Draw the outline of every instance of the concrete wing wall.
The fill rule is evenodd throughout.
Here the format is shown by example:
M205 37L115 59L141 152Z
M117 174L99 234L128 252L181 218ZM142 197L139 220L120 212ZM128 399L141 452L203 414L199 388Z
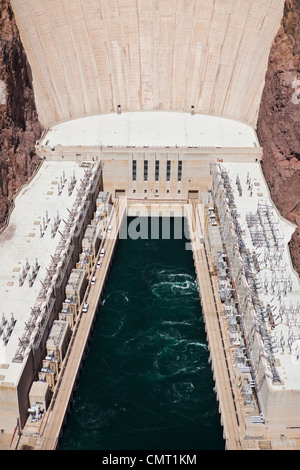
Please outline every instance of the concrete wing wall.
M45 127L61 121L88 115L115 112L120 104L123 111L154 110L190 111L193 105L196 112L227 117L255 126L260 102L271 44L279 27L283 12L284 0L87 0L11 0L19 29L32 71L36 103L40 120Z

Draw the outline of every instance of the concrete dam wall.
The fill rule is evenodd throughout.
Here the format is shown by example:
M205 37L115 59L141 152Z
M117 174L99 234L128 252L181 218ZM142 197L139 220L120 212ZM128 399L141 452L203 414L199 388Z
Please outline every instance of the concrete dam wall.
M99 0L40 0L11 0L16 20L31 69L37 109L40 121L46 128L58 122L95 114L113 113L120 109L124 111L145 111L154 110L191 112L216 115L244 122L255 128L259 109L271 45L280 25L283 14L284 0Z

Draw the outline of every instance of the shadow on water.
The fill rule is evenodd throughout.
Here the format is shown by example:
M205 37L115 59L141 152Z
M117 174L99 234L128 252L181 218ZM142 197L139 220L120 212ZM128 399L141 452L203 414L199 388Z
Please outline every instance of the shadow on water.
M210 364L205 332L191 251L185 250L185 240L172 237L168 240L128 239L120 240L107 286L101 303L98 307L99 312L90 346L60 446L60 450L190 450L224 450L224 444Z

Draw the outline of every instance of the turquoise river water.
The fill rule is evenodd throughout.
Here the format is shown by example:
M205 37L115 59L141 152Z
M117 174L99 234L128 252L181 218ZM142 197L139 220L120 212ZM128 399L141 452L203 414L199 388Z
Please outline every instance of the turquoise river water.
M192 252L186 249L187 239L174 237L174 219L171 219L171 238L152 239L148 238L120 239L104 295L100 304L95 327L59 450L223 450L224 445L210 362L193 261Z

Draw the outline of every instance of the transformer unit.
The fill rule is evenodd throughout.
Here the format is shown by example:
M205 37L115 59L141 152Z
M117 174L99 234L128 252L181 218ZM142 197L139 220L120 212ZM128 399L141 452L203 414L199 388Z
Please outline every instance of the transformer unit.
M49 386L49 387L52 391L54 389L55 381L55 375L53 370L48 367L43 367L39 373L39 380L43 382L47 382Z
M58 375L59 367L58 359L55 357L53 351L51 351L50 354L47 355L43 361L43 368L50 368L54 373L56 377Z
M63 360L69 343L71 332L69 324L67 321L59 320L55 320L51 329L46 345L47 355L52 354L57 359L60 367Z

